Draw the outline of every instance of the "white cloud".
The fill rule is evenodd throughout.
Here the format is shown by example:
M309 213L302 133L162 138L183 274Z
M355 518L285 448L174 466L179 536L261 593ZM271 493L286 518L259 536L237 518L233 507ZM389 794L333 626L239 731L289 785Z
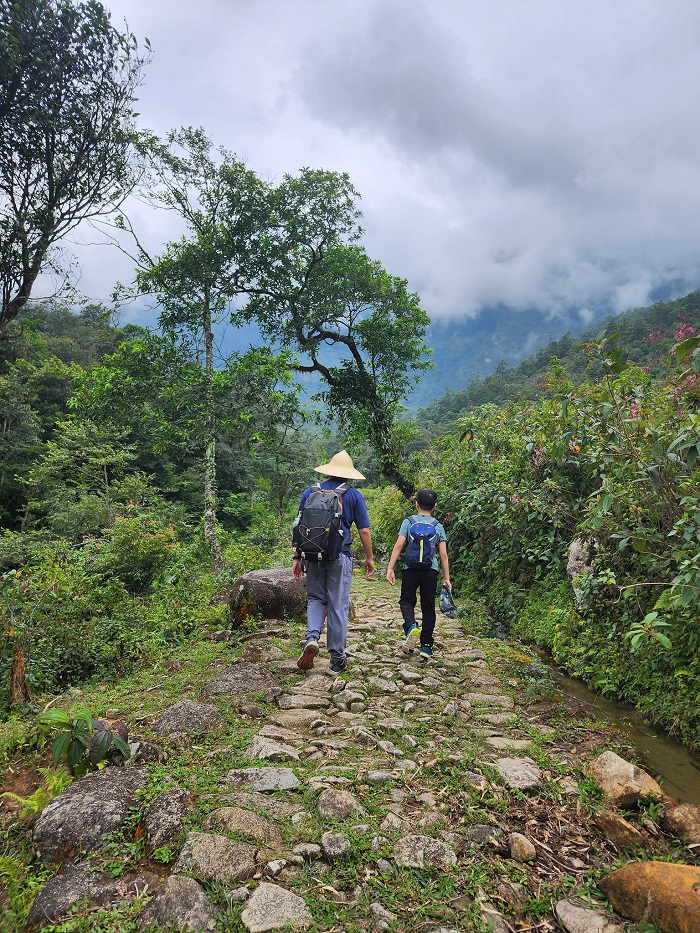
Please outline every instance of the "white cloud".
M438 318L474 315L483 307L539 308L554 313L579 309L583 318L604 306L618 310L644 303L669 281L687 290L700 284L700 163L700 127L696 115L700 76L700 6L656 0L526 0L348 0L333 5L324 0L201 0L197 5L181 0L106 0L117 24L125 16L137 37L149 37L155 50L139 106L144 123L161 133L181 124L203 125L215 141L234 151L266 178L309 165L348 171L362 195L368 251L420 292L427 311ZM106 260L85 248L83 287L102 298L129 268L121 259ZM166 221L138 216L153 244L167 240L170 231Z

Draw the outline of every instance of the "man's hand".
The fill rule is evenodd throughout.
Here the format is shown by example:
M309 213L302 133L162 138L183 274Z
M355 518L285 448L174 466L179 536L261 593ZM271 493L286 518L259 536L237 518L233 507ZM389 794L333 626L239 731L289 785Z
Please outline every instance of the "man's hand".
M395 573L393 568L388 568L386 574L386 578L388 582L392 585L394 585L396 581Z
M372 557L366 557L364 563L364 567L367 577L370 577L374 572L375 568L374 561Z
M293 560L292 569L295 580L299 581L303 580L304 572L302 563L301 558L295 557Z

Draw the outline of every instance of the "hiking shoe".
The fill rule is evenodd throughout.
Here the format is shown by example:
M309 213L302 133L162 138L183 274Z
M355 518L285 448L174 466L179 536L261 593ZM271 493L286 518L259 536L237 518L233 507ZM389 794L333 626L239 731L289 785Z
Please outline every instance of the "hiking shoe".
M421 645L420 650L420 657L422 661L428 661L432 658L433 651L432 647L428 645Z
M313 639L307 639L304 649L297 662L297 667L305 671L310 669L313 667L314 659L319 651L319 645L317 640Z
M420 635L420 631L416 625L413 625L408 632L402 645L402 651L408 654L412 653L417 645L417 640Z
M340 660L332 660L329 667L329 672L334 674L338 674L344 672L347 668L347 658L344 658Z

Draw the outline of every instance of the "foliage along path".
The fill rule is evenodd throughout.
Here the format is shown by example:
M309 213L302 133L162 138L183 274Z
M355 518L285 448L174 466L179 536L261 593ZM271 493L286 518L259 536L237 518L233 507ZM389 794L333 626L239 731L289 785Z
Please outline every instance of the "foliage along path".
M81 888L76 868L55 877L37 897L28 928L38 928L79 892L93 908L61 930L144 930L172 924L198 930L425 931L607 931L637 929L607 910L597 881L627 860L693 861L692 852L658 828L658 804L645 805L626 821L610 807L600 812L600 792L580 769L613 742L585 705L560 696L544 700L528 695L530 658L499 642L466 635L462 621L438 617L434 658L428 663L401 651L398 591L355 575L348 672L333 678L324 650L306 675L295 669L302 628L267 620L252 634L209 644L209 659L193 680L194 666L170 662L188 697L157 713L133 717L167 752L167 762L132 768L108 768L81 783L137 771L141 776L123 796L140 784L140 815L111 837L92 846L90 884ZM34 825L34 846L51 855L51 813ZM60 845L66 845L65 830L52 826ZM103 877L109 894L98 891ZM69 810L73 824L85 825ZM161 689L164 681L142 692Z

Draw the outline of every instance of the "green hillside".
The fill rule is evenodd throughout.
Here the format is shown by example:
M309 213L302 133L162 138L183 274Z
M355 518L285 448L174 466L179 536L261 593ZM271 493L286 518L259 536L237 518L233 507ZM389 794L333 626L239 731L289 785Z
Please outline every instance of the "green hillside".
M581 348L582 344L593 341L598 334L619 334L616 343L623 348L625 358L649 369L652 374L660 372L664 356L672 345L674 334L685 324L700 324L700 291L695 291L683 297L644 308L637 308L597 323L576 337L566 334L514 366L508 367L503 361L491 375L474 377L461 391L448 391L418 412L418 420L435 431L447 427L463 413L476 406L490 403L500 405L511 399L535 399L543 394L543 381L554 357L576 383L600 374L600 367L590 363Z

